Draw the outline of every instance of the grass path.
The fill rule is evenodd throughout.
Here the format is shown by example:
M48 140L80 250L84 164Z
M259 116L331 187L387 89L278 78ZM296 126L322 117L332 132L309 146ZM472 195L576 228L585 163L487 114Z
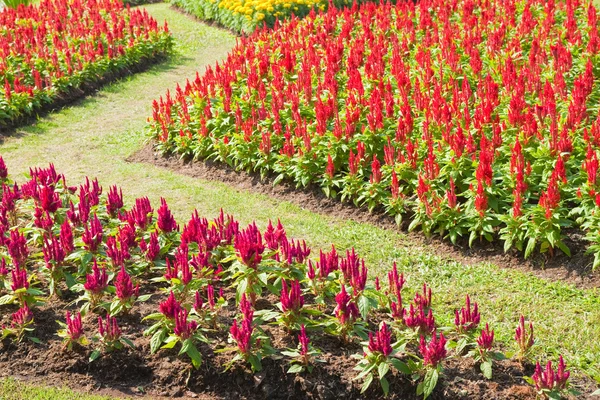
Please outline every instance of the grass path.
M105 188L113 184L121 185L129 203L137 197L148 195L155 205L161 196L165 197L181 221L196 207L201 215L214 216L221 207L244 222L255 220L263 227L268 219L280 218L292 236L306 239L313 248L326 247L332 242L341 250L353 245L367 261L372 273L381 273L397 261L407 275L409 287L416 288L426 281L433 287L435 309L440 321L450 323L453 307L462 301L467 292L480 304L482 319L496 329L498 339L510 345L518 317L521 313L534 320L539 354L557 356L561 352L570 364L591 375L600 375L596 369L600 355L600 299L596 290L580 290L563 283L551 283L521 272L501 269L493 265L469 266L443 260L428 254L427 248L418 248L400 233L383 230L370 225L340 220L306 211L291 203L277 201L263 195L237 191L224 184L204 181L183 176L152 166L128 163L124 160L142 146L145 140L143 129L151 108L151 102L179 82L223 58L235 43L235 37L228 32L204 25L170 9L166 4L147 5L147 10L160 21L167 19L177 41L177 55L168 61L149 70L105 87L95 95L40 120L36 125L19 129L0 144L0 152L6 161L13 178L25 173L30 166L42 166L52 162L71 184L79 184L85 176L97 177Z

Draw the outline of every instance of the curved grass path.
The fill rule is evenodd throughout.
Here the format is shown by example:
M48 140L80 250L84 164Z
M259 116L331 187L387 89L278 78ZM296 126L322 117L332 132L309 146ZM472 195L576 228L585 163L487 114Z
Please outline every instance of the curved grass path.
M497 337L511 348L516 322L521 313L535 322L539 356L556 358L559 352L564 355L569 365L588 375L600 377L600 297L596 290L580 290L563 283L551 283L522 272L501 269L493 265L465 265L429 255L426 247L420 248L399 233L383 230L370 225L340 220L306 211L288 202L280 202L263 195L237 191L224 184L194 179L152 166L126 163L125 159L144 145L143 127L151 110L151 102L179 82L223 58L235 43L235 37L228 32L204 25L171 9L165 4L153 4L145 8L160 21L167 19L177 43L177 56L144 72L105 87L96 94L42 119L33 126L21 128L0 143L0 152L7 162L11 175L17 178L32 166L42 166L52 162L71 184L79 184L85 176L97 177L105 188L113 184L121 185L129 203L137 197L148 195L155 205L161 196L165 197L179 220L186 219L195 207L201 215L214 216L221 207L244 222L255 220L264 227L268 219L280 218L291 236L303 238L314 248L327 247L333 242L340 251L353 246L367 261L372 275L387 270L395 260L405 270L410 288L416 288L426 281L433 287L435 313L440 322L451 323L452 306L462 302L464 294L469 293L480 305L483 320L496 329ZM3 389L0 380L0 398L13 398ZM5 381L5 386L12 387L14 383Z

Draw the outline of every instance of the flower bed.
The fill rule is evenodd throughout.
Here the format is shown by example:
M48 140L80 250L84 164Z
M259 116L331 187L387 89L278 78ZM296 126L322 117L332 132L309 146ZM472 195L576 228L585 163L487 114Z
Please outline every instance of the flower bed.
M186 380L201 381L199 391L211 385L202 379L217 370L225 383L230 383L231 370L245 369L257 373L267 366L271 383L286 382L286 374L312 375L326 382L334 375L348 394L355 398L368 389L374 395L391 392L396 399L430 395L444 374L444 365L468 362L479 366L482 376L491 379L499 372L506 379L518 365L530 365L534 343L533 325L521 318L515 331L515 344L501 347L515 349L514 361L508 361L494 341L494 332L468 295L464 304L457 306L452 326L441 326L432 291L425 283L411 299L401 267L394 264L383 281L369 275L364 261L351 249L340 253L335 248L315 255L304 241L289 238L280 222L260 230L254 222L244 228L232 217L222 213L211 222L194 212L187 224L178 225L164 199L155 211L147 198L138 198L130 209L124 208L122 192L114 185L106 193L96 180L88 180L78 187L67 185L65 178L51 167L31 170L31 179L20 186L10 181L0 157L0 177L3 186L0 207L0 293L2 362L11 365L10 371L19 371L19 348L33 354L53 352L60 371L64 357L74 362L68 371L82 370L87 378L111 360L128 360L134 371L145 368L146 363L165 364L155 357L179 358L191 364ZM569 374L561 357L557 365L537 366L530 380L532 387L518 381L520 398L533 398L535 393L552 394L566 393ZM282 388L288 394L303 395L294 384ZM254 387L253 378L239 385ZM207 358L212 368L200 368ZM516 377L511 377L508 389L513 388ZM361 383L353 388L352 378Z
M262 32L241 40L226 62L155 103L150 128L160 150L195 159L215 159L239 168L295 182L298 186L317 185L329 196L394 215L398 222L410 215L410 229L420 228L426 235L437 234L454 242L464 237L470 245L477 240L503 240L506 251L514 247L528 256L537 249L542 252L570 251L564 243L565 228L582 228L590 244L589 250L600 264L600 200L598 176L598 151L600 144L598 65L599 43L597 13L591 2L562 2L520 1L498 2L462 0L456 3L433 0L380 5L370 4L293 21L272 32Z
M0 93L0 125L10 125L58 102L68 100L74 91L87 85L94 86L104 79L138 67L168 53L171 47L171 37L166 24L163 28L143 10L130 10L117 0L70 1L44 0L38 5L0 10L0 83L4 86Z
M345 7L353 5L353 1L347 0L334 0L330 2L322 0L171 0L171 4L200 19L215 22L227 28L239 33L249 34L265 26L270 28L275 26L276 22L291 18L293 16L301 18L308 16L311 11L325 11L331 4L335 7Z

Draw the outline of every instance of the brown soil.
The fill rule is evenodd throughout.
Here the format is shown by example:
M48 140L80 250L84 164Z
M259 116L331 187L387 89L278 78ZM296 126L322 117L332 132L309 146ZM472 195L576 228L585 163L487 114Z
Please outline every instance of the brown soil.
M220 331L207 334L211 341L210 346L203 344L198 347L204 359L199 371L191 369L188 358L177 357L177 349L161 351L150 356L149 339L141 333L151 324L141 321L142 316L156 311L166 296L153 286L147 285L141 288L141 293L155 293L147 303L136 304L132 313L118 319L123 334L134 342L135 348L106 354L92 363L87 361L92 348L75 347L72 351L64 350L60 338L55 334L59 327L55 320L63 320L72 298L62 300L54 299L42 306L34 309L36 328L33 335L41 340L42 344L35 344L27 340L18 345L6 340L0 344L0 377L10 376L31 383L46 385L65 385L79 391L121 396L160 398L182 397L204 399L337 399L382 398L382 393L376 380L365 394L360 394L361 382L352 380L358 373L352 370L357 361L349 356L363 351L358 343L342 344L338 339L315 333L309 334L314 346L323 352L321 358L327 362L318 364L311 374L287 374L287 360L263 359L263 371L254 375L245 365L238 364L224 373L225 364L233 357L233 353L215 353L215 349L231 346L227 342L228 330L236 311L231 291L224 295L230 299L228 308L219 315ZM532 365L524 367L512 360L494 363L494 378L490 381L484 379L473 359L454 357L444 361L444 371L431 399L536 399L535 389L523 381L523 375L532 375ZM404 376L394 372L388 375L390 383L390 399L417 399L415 385ZM275 326L266 326L265 330L271 338L272 345L279 349L297 346L296 334L287 333ZM84 320L84 328L88 339L97 331L96 315L90 314ZM17 307L2 305L0 323L6 323ZM260 298L256 308L272 307L274 297ZM575 385L587 393L594 389L588 382L576 381Z
M382 212L369 213L367 209L361 209L326 197L318 187L310 187L306 189L297 189L294 184L284 182L274 186L272 176L262 180L259 174L237 171L222 163L206 161L189 162L174 156L163 156L155 153L152 142L130 157L126 161L153 164L186 175L206 180L223 182L236 189L264 194L282 201L288 201L308 210L337 218L372 224L381 228L395 231L402 230L410 247L425 247L427 251L445 259L457 261L469 265L484 263L491 263L503 268L515 269L533 274L538 277L552 281L568 282L579 288L600 288L600 274L592 272L593 257L585 254L586 244L580 232L575 230L568 232L565 243L572 252L571 258L561 253L550 257L545 254L537 254L526 260L515 250L508 253L504 253L501 243L477 243L470 249L465 240L456 246L438 237L426 238L419 232L408 232L406 222L399 228L393 219Z

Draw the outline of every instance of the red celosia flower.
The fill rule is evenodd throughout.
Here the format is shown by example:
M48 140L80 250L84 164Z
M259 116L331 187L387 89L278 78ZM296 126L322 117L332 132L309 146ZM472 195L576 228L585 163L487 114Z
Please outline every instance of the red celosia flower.
M423 357L423 363L433 367L437 367L440 362L447 356L447 352L445 347L446 343L446 340L442 332L439 336L434 331L430 342L427 343L424 336L421 336L420 339L419 349Z
M114 342L120 339L121 335L121 331L118 325L116 318L111 317L108 313L105 320L99 316L98 319L98 330L100 335L105 342Z
M174 332L179 338L183 340L187 339L191 337L198 327L197 321L187 321L188 313L185 308L181 308L177 313L175 319L175 323Z
M171 291L169 296L166 301L159 304L159 311L169 319L174 320L181 309L182 308L179 302L175 298L175 296L172 291Z
M301 325L301 331L299 335L298 334L298 339L301 346L300 352L301 356L307 356L309 349L310 340L306 334L306 330L304 325Z
M536 364L535 371L532 378L538 391L545 390L561 390L566 388L567 382L571 372L565 370L565 364L562 355L559 358L559 364L556 373L553 369L551 361L548 361L545 369L543 369L538 361Z
M67 327L66 331L69 338L74 341L77 341L84 333L82 324L81 313L78 312L76 315L71 315L68 310L66 313L66 321Z
M238 255L246 266L256 269L256 268L262 259L262 253L264 252L265 246L262 241L262 237L255 223L251 223L247 228L247 229L240 232L235 236L234 247Z
M108 277L106 269L104 267L101 269L99 268L96 260L94 258L94 263L92 269L92 273L86 275L86 281L84 285L85 290L90 292L96 294L102 293L108 286Z
M471 309L471 302L468 294L466 297L466 307L462 307L460 311L456 310L455 313L455 320L454 322L457 329L460 333L464 333L472 330L476 328L480 321L480 315L478 311L478 304L474 302L473 309Z
M127 272L124 266L122 265L120 270L117 274L114 281L116 292L117 298L123 301L127 301L134 296L137 296L139 289L139 285L134 287L130 276Z
M102 243L103 237L103 230L102 225L96 214L93 215L95 216L91 219L90 223L85 225L85 229L82 238L86 249L91 252L95 252L98 250L98 246Z
M34 320L33 319L33 315L27 304L25 304L20 308L16 312L12 314L12 323L11 321L12 326L23 326Z
M373 333L369 333L369 341L368 348L370 352L377 352L382 354L387 357L392 353L391 338L391 332L385 322L383 322L379 330L374 337Z
M167 204L165 199L161 197L161 205L157 211L157 224L159 229L163 232L168 233L173 231L178 230L177 224Z
M481 350L487 351L491 350L494 340L494 331L489 329L489 325L486 323L485 329L481 331L481 333L479 337L478 337L476 341L478 345Z
M284 278L282 281L282 288L280 296L283 311L286 312L290 311L294 313L299 312L302 307L304 303L304 299L302 295L301 290L300 284L298 280L292 281L291 286L289 290Z
M15 292L20 289L29 289L29 284L26 268L20 269L20 265L16 265L14 269L11 272L12 281L11 288L12 291Z
M334 311L340 323L344 325L348 323L352 323L358 317L359 313L358 309L356 305L346 291L345 286L342 284L340 293L336 295L335 299L337 304L337 305Z
M530 321L529 328L529 334L526 332L524 316L520 316L519 324L515 331L515 339L517 343L522 354L524 354L533 346L534 342L534 334L533 325Z
M106 206L108 214L112 216L112 217L116 217L121 209L123 208L123 197L122 190L113 185L109 190L107 197Z

